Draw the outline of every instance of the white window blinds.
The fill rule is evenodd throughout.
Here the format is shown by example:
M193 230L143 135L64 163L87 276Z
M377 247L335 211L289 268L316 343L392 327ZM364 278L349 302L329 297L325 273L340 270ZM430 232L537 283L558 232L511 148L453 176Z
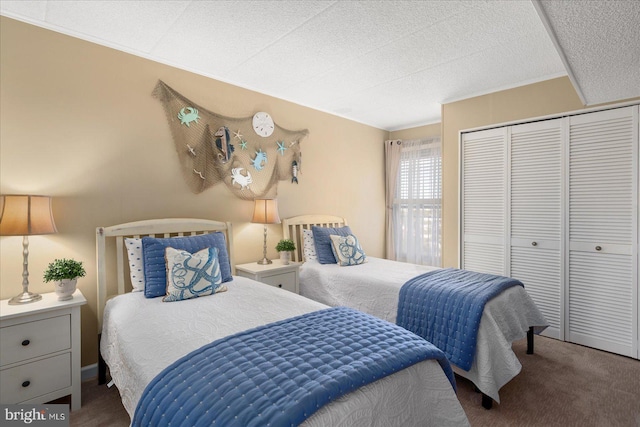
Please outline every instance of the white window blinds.
M396 195L393 206L394 242L397 260L419 264L441 266L441 221L442 203L441 199L442 185L442 159L440 138L432 138L409 141L403 141L398 172Z

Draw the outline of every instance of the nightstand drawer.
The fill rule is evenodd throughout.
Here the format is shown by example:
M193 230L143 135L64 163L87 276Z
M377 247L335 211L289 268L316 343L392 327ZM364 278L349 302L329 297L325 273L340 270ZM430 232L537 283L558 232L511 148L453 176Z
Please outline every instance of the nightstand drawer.
M71 384L71 353L66 353L54 357L18 366L0 371L0 399L2 404L11 404L23 402L49 393L69 387Z
M272 286L281 288L291 292L296 292L296 272L288 272L270 276L264 276L262 279L263 282Z
M36 357L71 348L71 336L70 315L63 315L46 319L34 321L6 327L0 328L0 347L2 350L0 358L0 366L4 366Z

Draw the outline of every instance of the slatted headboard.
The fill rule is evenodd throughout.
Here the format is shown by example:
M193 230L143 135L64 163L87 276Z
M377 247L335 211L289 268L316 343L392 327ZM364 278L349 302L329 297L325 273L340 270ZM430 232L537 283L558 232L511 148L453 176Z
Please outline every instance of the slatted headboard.
M283 231L283 238L293 240L296 247L296 249L293 254L293 261L299 262L303 260L303 234L301 230L306 229L311 229L311 226L334 227L340 227L348 225L346 219L342 217L331 215L326 215L321 214L317 215L305 215L297 216L285 219L282 221Z
M108 239L115 241L116 274L117 294L125 293L125 283L131 283L125 267L126 253L126 247L123 239L127 237L139 238L144 236L161 237L187 236L222 231L225 235L232 273L234 273L233 247L232 236L232 226L230 222L223 222L203 219L181 218L171 218L169 219L155 219L132 222L106 227L96 227L96 234L98 325L98 333L101 333L104 308L107 300L108 284L108 273L115 271L113 265L109 265L112 259L111 244Z

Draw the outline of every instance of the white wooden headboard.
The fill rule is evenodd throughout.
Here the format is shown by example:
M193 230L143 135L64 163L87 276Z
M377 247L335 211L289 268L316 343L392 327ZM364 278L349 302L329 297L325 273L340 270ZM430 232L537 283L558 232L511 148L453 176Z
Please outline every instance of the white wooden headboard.
M96 227L97 284L98 333L101 333L104 308L107 300L108 284L108 272L114 272L113 266L108 264L111 259L107 247L111 250L111 244L107 245L107 239L113 239L115 243L117 294L125 293L125 283L131 283L125 267L126 253L126 248L124 244L124 237L140 238L144 236L159 237L187 236L222 231L225 235L232 273L235 274L234 268L232 232L232 226L230 222L223 222L203 219L183 218L170 218L168 219L155 219L132 222L105 227Z
M332 227L340 227L348 225L345 218L333 215L316 214L318 215L304 215L287 218L282 221L283 233L283 238L293 240L296 247L296 249L293 254L293 261L298 262L303 261L303 237L301 229L311 229L311 226Z

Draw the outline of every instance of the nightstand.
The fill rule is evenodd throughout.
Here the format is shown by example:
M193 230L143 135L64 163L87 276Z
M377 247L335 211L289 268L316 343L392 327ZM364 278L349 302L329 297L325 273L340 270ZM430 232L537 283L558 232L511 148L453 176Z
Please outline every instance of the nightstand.
M299 293L299 268L301 263L292 262L285 266L279 259L275 259L272 264L262 265L255 262L246 264L236 265L236 274L240 276L250 278L263 283L276 287L278 287L297 294Z
M80 308L87 302L80 290L76 290L71 300L59 301L56 293L44 293L40 301L22 305L9 305L7 300L0 301L0 397L1 404L42 404L71 394L71 410L81 409L81 319Z

